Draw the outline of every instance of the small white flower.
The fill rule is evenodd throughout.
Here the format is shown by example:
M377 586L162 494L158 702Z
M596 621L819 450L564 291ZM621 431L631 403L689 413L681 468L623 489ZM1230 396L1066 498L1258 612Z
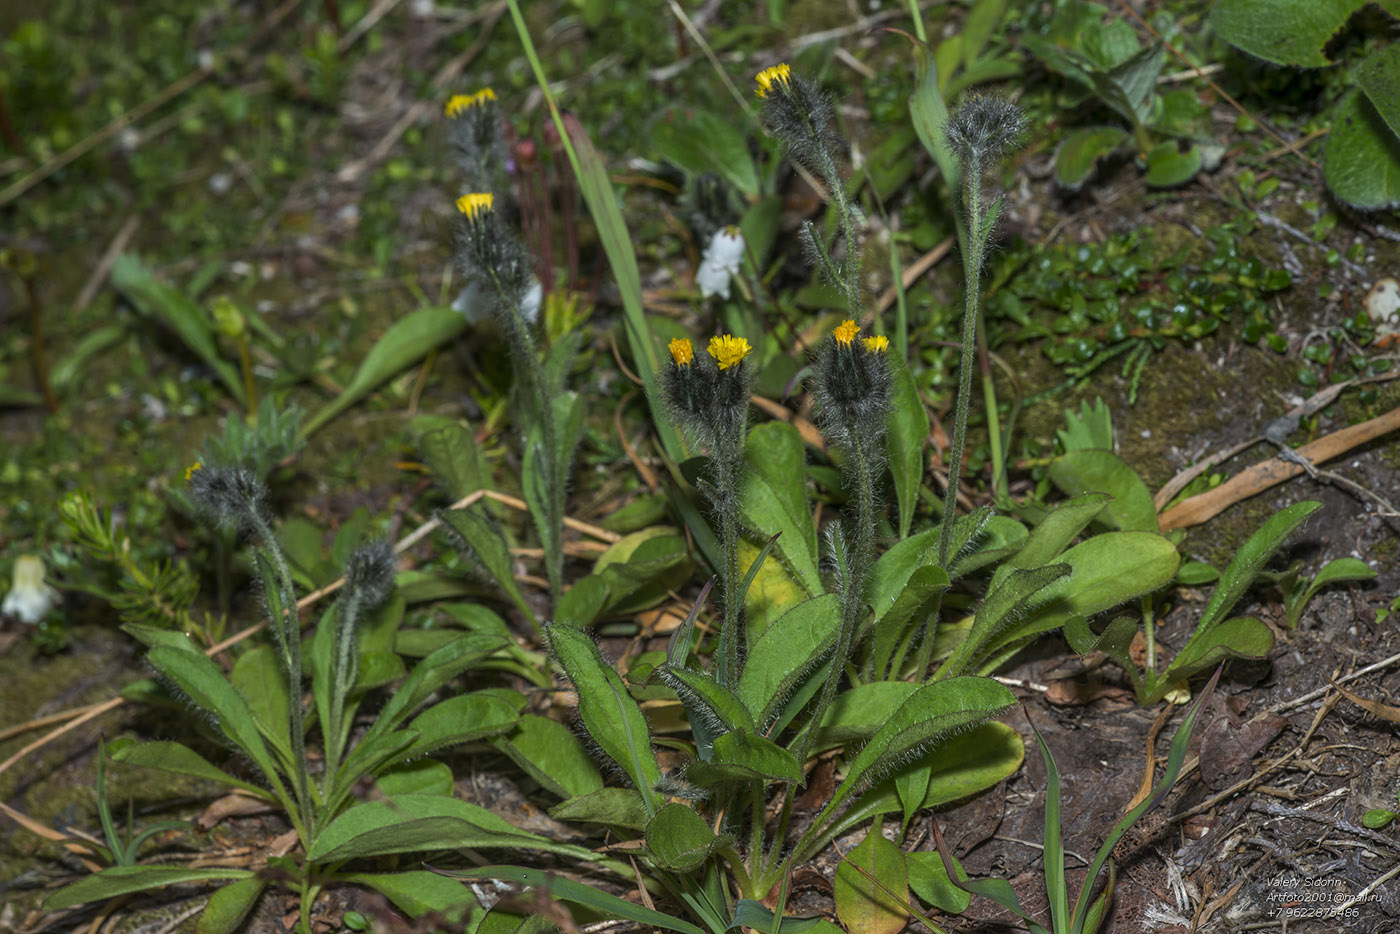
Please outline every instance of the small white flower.
M37 624L46 617L53 607L56 592L45 583L45 566L43 560L37 556L23 555L16 560L13 571L13 583L0 606L0 613L13 616L28 624Z
M730 226L718 230L712 238L696 274L696 282L704 299L717 294L726 300L730 297L730 279L738 273L744 250L744 239L737 227Z

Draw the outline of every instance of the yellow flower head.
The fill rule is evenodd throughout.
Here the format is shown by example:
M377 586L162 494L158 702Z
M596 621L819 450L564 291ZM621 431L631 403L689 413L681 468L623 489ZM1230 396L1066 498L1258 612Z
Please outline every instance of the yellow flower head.
M483 105L487 102L496 100L496 96L492 88L485 88L472 94L464 95L459 94L451 96L445 106L444 111L446 116L451 119L455 119L466 113L470 108Z
M490 193L470 193L458 198L456 202L456 207L466 218L470 222L476 222L482 219L494 209L494 195Z
M712 337L708 345L708 352L716 361L720 370L726 370L741 363L747 355L751 352L751 348L746 339L727 334L722 336Z
M882 335L872 337L863 339L862 344L869 353L883 353L887 351L889 346L889 341L887 337Z
M693 347L690 341L684 338L675 338L669 342L668 349L675 364L679 366L689 366L693 359Z
M203 466L201 462L196 461L185 470L184 477L187 482L188 482L196 471L201 470Z
M790 86L791 69L785 62L761 71L756 76L758 87L755 92L759 98L766 98L775 88L786 89Z
M837 342L843 346L850 346L859 333L860 328L854 320L847 319L834 330L833 335Z

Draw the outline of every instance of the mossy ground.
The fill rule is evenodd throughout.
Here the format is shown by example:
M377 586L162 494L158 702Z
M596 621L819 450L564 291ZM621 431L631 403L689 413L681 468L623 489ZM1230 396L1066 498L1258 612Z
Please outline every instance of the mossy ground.
M118 334L60 385L57 412L20 404L0 411L0 576L21 553L74 551L55 510L64 493L85 489L120 522L143 559L207 560L209 535L172 508L166 492L237 404L179 340L106 287L81 311L74 303L104 250L130 217L140 222L128 248L203 307L221 293L261 316L291 349L260 345L255 373L262 389L312 410L327 402L386 328L413 308L454 298L449 205L456 184L439 125L425 118L351 182L336 172L370 152L411 104L490 81L511 102L514 131L547 150L549 132L506 18L455 28L449 14L420 22L402 8L339 57L325 54L328 6L309 5L254 45L257 17L244 7L130 2L99 14L76 0L54 7L11 3L0 15L9 55L30 70L2 83L24 151L3 154L8 184L196 67L199 49L239 50L211 79L114 142L108 142L1 208L5 247L33 253L49 361L57 367L98 328L116 325ZM1135 404L1116 363L1022 413L1017 433L1048 448L1066 410L1101 396L1110 404L1123 458L1155 489L1194 459L1251 436L1311 389L1298 381L1302 339L1354 316L1369 281L1325 255L1363 240L1367 277L1387 275L1400 265L1400 245L1372 234L1369 220L1336 211L1311 174L1286 157L1265 164L1288 185L1255 206L1306 232L1337 212L1341 220L1313 243L1256 223L1239 250L1271 269L1299 263L1292 287L1269 300L1287 355L1243 341L1237 319L1198 341L1170 340L1145 363ZM724 113L728 93L674 22L658 42L656 9L630 0L590 23L586 4L526 3L526 18L567 104L590 130L619 182L646 284L663 313L706 328L711 318L676 281L690 273L677 172L626 162L650 156L647 121L673 95ZM506 411L510 376L498 338L486 329L394 379L315 436L284 473L277 503L325 528L327 538L361 506L379 530L408 530L438 505L405 431L409 414L431 412L467 420L503 490L518 488L517 442ZM1238 220L1235 162L1176 191L1145 194L1131 161L1113 165L1076 196L1019 176L1052 149L1057 126L1048 119L1012 174L1007 235L1038 244L1050 231L1097 249L1108 234L1149 228L1164 257L1185 246L1194 264L1209 256L1200 231ZM63 649L46 652L25 633L0 660L0 719L5 725L106 698L145 671L105 603L71 593L58 615L69 624ZM583 293L598 305L574 385L597 397L570 501L585 517L641 488L623 454L612 419L631 383L613 362L614 291L588 225L577 236ZM1328 507L1307 532L1331 557L1357 550L1388 565L1377 589L1362 592L1364 606L1379 606L1396 587L1394 524L1366 517L1351 497L1303 480L1233 508L1187 537L1183 550L1219 566L1276 506L1322 496ZM0 777L0 799L42 823L96 829L91 760L98 736L159 735L161 721L125 713L79 729ZM780 56L789 37L851 25L847 3L805 0L776 25L757 12L708 24L709 37L742 89L752 65ZM842 119L854 138L882 138L874 114L899 113L908 87L902 48L847 39L878 74L868 80L819 49L802 53L850 98ZM910 295L916 357L936 412L946 417L954 368L937 342L956 330L960 270L950 258ZM893 214L905 264L951 231L944 197L916 147ZM0 275L0 384L33 393L28 295L18 276ZM1010 341L998 347L1028 396L1066 381L1037 341ZM1337 468L1395 501L1400 446L1382 439ZM113 768L111 799L152 806L208 790ZM1292 439L1297 442L1400 404L1400 388L1388 385L1367 402L1348 395ZM0 879L53 871L53 847L16 833L0 849ZM772 286L789 321L820 310L794 298L805 277L795 249L785 249ZM466 74L447 90L429 85L435 68L484 39ZM799 183L784 181L786 222L816 210ZM619 422L629 440L646 436L641 405L629 404ZM1027 102L1034 112L1055 114L1053 96L1032 81ZM367 5L341 2L342 23L353 24ZM686 55L681 78L655 78ZM0 743L7 757L36 733ZM13 903L32 908L41 896L29 890ZM1271 453L1258 447L1228 469ZM522 542L533 533L511 516ZM196 569L212 593L211 568ZM885 270L876 250L867 268Z

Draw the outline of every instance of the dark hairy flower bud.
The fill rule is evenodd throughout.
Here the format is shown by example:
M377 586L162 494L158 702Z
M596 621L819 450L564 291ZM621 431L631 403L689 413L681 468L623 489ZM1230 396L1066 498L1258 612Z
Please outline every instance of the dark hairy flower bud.
M351 554L344 571L346 591L355 593L366 609L378 606L387 598L394 588L396 558L391 544L383 539L359 547Z
M221 527L236 527L246 530L262 523L268 493L267 488L252 471L242 468L217 465L197 465L187 473L190 494L202 512Z
M500 131L501 120L496 95L492 89L485 88L471 94L451 96L443 109L449 123L449 141L457 156L458 163L471 179L487 180L503 166L504 145Z
M949 143L967 167L986 167L1019 147L1027 125L1025 114L1016 104L1005 98L993 95L971 95L949 118L944 130Z

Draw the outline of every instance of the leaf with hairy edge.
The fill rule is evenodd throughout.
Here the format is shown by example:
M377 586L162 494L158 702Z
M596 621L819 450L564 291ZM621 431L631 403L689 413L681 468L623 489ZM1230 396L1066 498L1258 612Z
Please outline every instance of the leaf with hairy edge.
M314 862L339 862L351 859L426 850L489 847L513 847L578 856L584 851L517 828L501 817L478 805L435 794L406 794L364 803L351 807L319 831L307 854L307 859Z
M1164 682L1182 680L1211 667L1228 658L1263 659L1273 647L1274 637L1269 627L1255 617L1235 617L1211 627L1209 631L1192 638L1171 663L1164 675Z
M930 430L930 420L909 368L903 365L893 367L892 405L889 417L888 445L889 451L889 467L895 490L898 509L898 534L900 539L907 538L917 504L925 466L925 456Z
M366 735L366 739L393 730L437 689L457 675L474 666L509 643L496 635L464 634L427 655L411 670L403 683L379 712Z
M753 731L755 727L754 721L744 703L730 691L717 683L707 672L690 670L663 663L653 670L653 676L678 694L692 723L703 719L715 734L738 729Z
M465 509L444 510L437 515L444 527L460 539L501 588L506 595L522 612L534 627L538 629L538 621L522 594L514 578L512 563L506 543L492 526L477 511L478 507L469 507Z
M552 899L570 902L595 910L606 917L617 918L682 934L707 934L704 930L681 919L641 906L605 892L597 888L539 870L521 867L503 866L490 866L464 871L434 870L449 878L462 880L477 879L491 879L528 886L539 890L546 903Z
M1066 564L1054 564L1036 568L1015 570L980 603L973 622L962 642L940 669L940 673L960 674L965 671L982 646L1027 616L1033 608L1044 601L1047 588L1053 583L1069 575L1072 569Z
M1211 22L1220 38L1248 53L1276 65L1316 68L1331 64L1325 53L1325 48L1353 14L1365 4L1366 0L1218 0L1211 12Z
M663 870L689 872L697 869L709 858L720 839L694 810L685 804L671 803L660 808L648 823L645 836L647 847L656 865Z
M574 685L579 697L579 713L590 736L599 746L629 777L641 795L649 813L654 812L657 806L654 789L660 778L660 770L650 744L650 735L641 711L616 672L605 663L597 647L585 633L558 625L546 627L550 648Z
M773 781L801 782L803 777L802 768L795 755L764 737L747 731L738 730L715 737L709 761L691 761L686 770L687 779L697 785L710 786L726 781L759 779Z
M1316 501L1304 501L1282 509L1270 518L1245 541L1222 575L1200 619L1193 641L1222 618L1232 609L1289 535L1322 505Z
M153 741L133 744L118 748L114 745L108 748L112 758L116 761L219 782L241 789L265 800L275 800L267 790L238 778L216 767L193 749L172 741Z
M550 816L558 820L597 823L638 831L643 831L650 816L641 796L634 789L605 787L592 792L567 799L549 810Z
M996 588L1013 570L1039 567L1054 562L1079 534L1085 528L1108 506L1112 499L1107 493L1089 493L1057 504L1030 533L1025 543L1018 552L1000 565L994 573L988 589Z
M902 681L874 681L855 686L837 695L828 709L814 740L813 752L820 751L869 737L888 721L889 712L898 708L919 688L915 685Z
M820 826L852 795L886 773L907 756L986 721L1014 705L1016 699L1008 688L990 679L973 677L957 677L933 683L919 689L902 704L849 764L847 774L813 825Z
M251 758L281 797L285 797L285 790L275 765L246 703L228 682L216 664L201 653L192 653L164 646L157 646L148 653L147 660L156 670L169 679L197 706L215 717L219 731Z
M235 881L223 886L210 897L196 924L196 934L234 934L241 926L256 903L266 884L264 879L255 877Z
M803 602L786 612L770 625L752 646L737 685L737 694L756 723L766 728L793 690L835 643L840 623L839 594L825 594Z
M864 840L847 854L838 866L834 881L834 898L837 917L851 934L895 934L904 927L908 919L908 898L907 871L903 855L897 846L883 836L878 819Z
M266 643L253 647L237 659L229 678L234 688L245 700L263 736L284 763L291 767L292 756L290 743L288 685L274 646ZM317 635L322 627L329 628L323 619ZM318 711L321 702L318 696Z
M54 911L132 893L192 882L223 880L247 880L255 875L249 870L225 868L193 868L176 866L137 865L109 867L62 888L49 897L43 904L45 910Z

